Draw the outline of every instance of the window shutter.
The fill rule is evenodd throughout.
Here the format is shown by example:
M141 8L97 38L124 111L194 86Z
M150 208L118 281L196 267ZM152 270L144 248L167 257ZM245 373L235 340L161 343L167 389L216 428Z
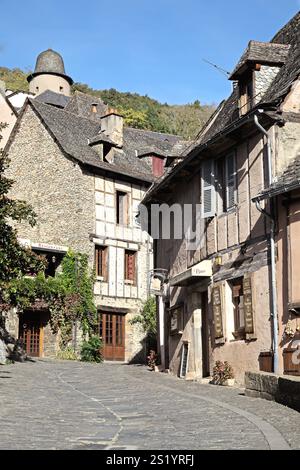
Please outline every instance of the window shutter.
M135 253L126 251L125 254L125 278L126 280L135 281Z
M223 343L224 341L223 325L222 314L222 287L220 284L219 286L215 286L212 290L212 299L213 313L214 325L215 339L217 343Z
M202 163L202 183L201 187L202 191L202 214L203 218L215 217L215 192L214 169L214 160L207 160Z
M226 208L229 209L235 206L236 202L236 177L235 158L235 154L233 153L229 155L228 155L226 159Z
M254 316L253 310L252 293L252 281L251 276L245 276L243 282L244 307L245 327L246 339L250 340L255 339Z

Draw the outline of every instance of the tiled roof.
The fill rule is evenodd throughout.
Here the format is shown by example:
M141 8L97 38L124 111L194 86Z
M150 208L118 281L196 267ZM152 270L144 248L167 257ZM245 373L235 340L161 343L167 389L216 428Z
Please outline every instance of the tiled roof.
M43 103L48 104L62 108L65 108L66 106L69 102L71 98L62 94L56 93L50 90L46 90L46 91L35 97L35 99Z
M300 153L288 166L272 185L270 187L263 191L258 195L258 199L262 200L262 199L284 193L290 190L295 188L300 187Z
M285 62L282 66L275 79L257 105L255 109L265 104L266 108L279 104L289 91L292 85L300 75L300 11L275 35L268 50L277 51L278 56L285 55ZM208 149L212 142L226 134L231 129L236 129L240 124L248 119L247 115L240 117L238 104L239 102L239 88L235 87L228 99L221 103L219 107L211 118L209 124L200 132L198 137L193 143L186 147L184 154L185 158L169 173L165 173L161 179L156 182L145 198L148 199L156 194L160 187L167 185L170 180L194 158L198 158L200 152L204 149ZM280 47L281 45L291 47Z
M229 78L234 80L238 78L240 70L249 62L256 62L262 64L276 64L281 65L285 63L289 50L290 46L285 44L281 44L252 41L254 40L250 41L246 50L242 56L236 67Z
M100 121L101 116L105 115L108 110L108 106L99 98L91 95L76 91L68 103L65 109L67 111L76 114L78 116ZM92 111L92 107L95 103L97 106L97 111L96 113Z
M114 162L110 163L101 161L98 154L89 144L101 131L101 123L75 114L59 108L42 103L34 98L28 101L58 142L66 154L72 157L82 164L107 171L149 182L153 181L152 169L149 163L144 159L138 158L138 148L150 145L154 143L168 153L172 154L172 149L180 144L184 145L182 139L177 136L124 127L123 134L124 143L122 148L123 152L116 152Z

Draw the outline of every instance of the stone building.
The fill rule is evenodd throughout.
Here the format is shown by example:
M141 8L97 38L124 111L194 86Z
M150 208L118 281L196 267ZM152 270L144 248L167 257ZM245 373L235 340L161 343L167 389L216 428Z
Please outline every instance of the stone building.
M96 278L94 288L95 300L100 320L99 332L104 339L104 358L112 360L135 361L144 356L144 332L137 326L130 325L130 320L137 313L148 296L148 275L153 266L152 241L148 234L142 231L137 219L138 206L145 193L157 176L161 176L169 155L173 157L182 153L184 144L179 137L125 127L122 116L110 109L100 99L78 92L70 96L69 86L73 81L66 75L62 58L55 52L49 50L39 55L34 73L28 77L31 89L37 96L26 101L5 149L11 161L8 173L15 181L11 196L27 201L34 209L37 215L37 225L32 228L22 223L17 227L20 241L46 256L49 263L48 269L54 274L68 248L88 254L90 267L95 270ZM20 319L14 312L7 320L7 326L11 333L26 339L29 355L54 355L58 348L59 336L53 335L49 323L49 313L44 311L28 311ZM35 344L34 350L30 350L30 342Z
M155 202L166 203L174 211L189 204L194 210L189 229L199 228L199 243L191 249L187 236L178 236L173 239L159 238L155 243L155 267L158 272L165 273L164 294L159 296L160 344L163 364L175 374L189 378L200 378L211 376L216 360L228 361L233 368L237 382L243 382L245 370L267 370L284 371L282 348L285 343L281 337L286 322L288 302L282 303L282 269L277 266L282 256L282 248L277 257L276 242L280 245L281 233L276 225L276 205L266 198L257 199L258 195L273 184L299 154L300 145L299 82L300 68L300 14L298 13L269 43L251 41L230 77L233 82L233 93L219 107L181 162L148 191L143 202L150 212ZM298 274L295 273L294 296L289 301L298 305ZM276 276L276 265L281 274Z

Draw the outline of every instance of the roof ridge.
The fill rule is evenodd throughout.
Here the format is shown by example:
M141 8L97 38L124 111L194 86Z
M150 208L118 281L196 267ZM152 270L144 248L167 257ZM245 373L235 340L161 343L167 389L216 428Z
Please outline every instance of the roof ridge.
M290 28L290 27L293 23L294 22L300 19L300 11L298 11L286 24L282 26L282 27L274 36L269 42L276 43L277 38L281 38L280 37L284 32L286 30Z
M158 134L164 136L177 137L184 141L188 142L190 141L183 138L183 137L177 134L165 133L157 131L154 131L147 129L134 128L129 126L124 126L125 129L128 129L141 132L146 132L154 134Z
M97 121L94 120L77 114L67 110L64 108L60 108L53 106L50 104L45 103L41 101L36 101L40 104L38 105L43 105L50 108L60 112L66 113L70 115L74 116L80 119L83 119L90 122L91 123L96 124L94 125L98 124ZM29 101L33 102L36 100L28 97ZM99 123L99 128L100 126L100 121Z

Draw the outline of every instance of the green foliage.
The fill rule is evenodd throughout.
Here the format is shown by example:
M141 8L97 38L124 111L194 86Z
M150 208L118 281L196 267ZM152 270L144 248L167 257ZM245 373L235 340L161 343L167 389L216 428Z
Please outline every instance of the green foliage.
M18 68L11 69L4 67L0 67L0 80L4 80L6 84L6 88L13 91L27 91L29 90L29 86L27 80L27 75L31 72L25 72Z
M142 310L140 314L135 316L130 322L132 325L137 324L141 325L145 333L146 333L150 336L156 336L157 331L156 312L156 301L154 297L150 297L145 303Z
M13 184L13 181L5 176L5 172L8 168L9 164L9 160L0 150L0 313L8 308L5 297L6 287L9 282L20 279L23 275L29 272L35 273L43 269L44 263L42 259L23 247L18 243L16 230L11 225L12 222L27 222L33 227L35 223L35 214L31 207L23 201L12 199L7 195ZM6 126L0 123L0 131Z
M187 139L194 138L209 118L215 109L215 105L202 105L198 99L193 104L177 105L173 105L163 104L147 96L142 96L136 93L124 92L120 92L114 89L100 90L90 88L87 84L79 83L74 83L72 88L73 92L77 90L100 98L111 107L116 108L124 115L126 125L131 127L180 135ZM28 91L27 73L19 69L9 69L4 67L0 67L0 79L5 81L8 88L14 91L19 90Z
M64 360L78 360L78 356L72 347L67 347L59 351L58 352L56 357L59 359Z
M88 341L84 341L81 348L81 361L88 362L95 362L99 363L103 361L102 352L102 341L100 337L95 335L96 336L91 336Z
M97 313L93 298L93 278L89 273L87 256L82 254L69 251L65 256L62 263L62 272L55 277L45 277L44 273L40 273L34 277L24 277L15 279L8 283L5 290L5 301L7 305L16 307L20 311L30 307L38 303L44 307L48 308L51 314L50 318L51 328L54 333L61 329L61 347L66 348L68 343L72 337L72 326L75 321L79 322L84 332L87 333L93 330L95 326L97 318Z

